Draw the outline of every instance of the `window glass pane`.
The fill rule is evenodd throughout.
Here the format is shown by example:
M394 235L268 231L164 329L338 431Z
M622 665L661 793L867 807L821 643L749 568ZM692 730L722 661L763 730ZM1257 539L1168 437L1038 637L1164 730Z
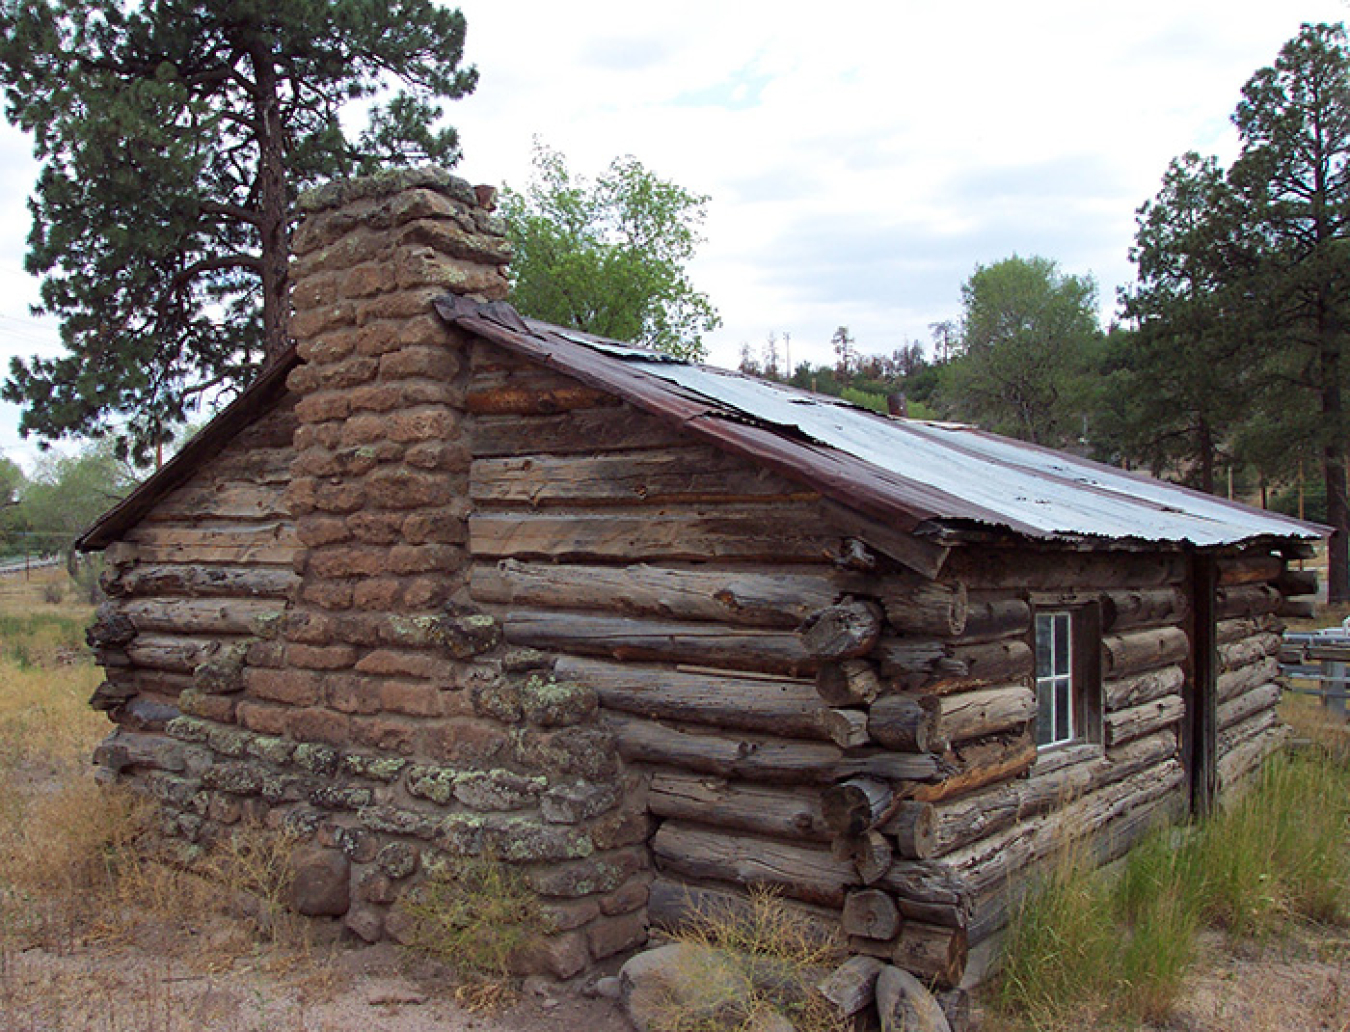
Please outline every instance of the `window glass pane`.
M1051 742L1054 725L1053 706L1054 694L1052 685L1044 681L1038 681L1037 687L1038 703L1038 711L1036 727L1036 737L1038 745L1045 745Z
M1036 663L1036 674L1038 678L1052 676L1054 672L1052 665L1053 618L1048 615L1037 615L1035 623Z
M1067 741L1073 737L1073 730L1071 721L1072 705L1072 688L1071 679L1067 678L1056 679L1055 692L1055 741Z
M1056 614L1054 624L1055 628L1054 643L1054 672L1058 675L1066 675L1071 671L1070 662L1070 614Z

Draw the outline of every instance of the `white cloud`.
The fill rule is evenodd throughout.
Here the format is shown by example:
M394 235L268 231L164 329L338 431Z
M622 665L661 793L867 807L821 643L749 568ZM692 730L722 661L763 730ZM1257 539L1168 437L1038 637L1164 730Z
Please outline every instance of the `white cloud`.
M713 338L714 360L733 364L741 341L760 345L771 330L792 332L794 359L827 360L833 327L847 323L864 349L888 351L905 338L928 338L928 323L958 315L960 284L976 266L1017 252L1056 258L1068 272L1096 274L1106 315L1118 284L1128 281L1134 210L1155 192L1168 160L1189 148L1231 157L1236 143L1228 121L1246 79L1308 20L1339 20L1347 11L1341 0L1307 0L1296 13L1264 0L1140 0L1126 6L1047 0L1018 5L986 1L813 4L693 0L680 4L462 0L469 29L467 55L482 73L477 93L447 107L467 153L459 172L475 182L525 184L535 134L566 154L574 170L594 175L619 154L634 154L658 174L713 197L695 279L721 309L726 326ZM31 336L55 333L25 322L22 338L6 331L36 295L20 269L27 219L24 199L35 173L23 138L8 128L0 134L0 358L30 351ZM0 405L0 448L13 453L15 420Z

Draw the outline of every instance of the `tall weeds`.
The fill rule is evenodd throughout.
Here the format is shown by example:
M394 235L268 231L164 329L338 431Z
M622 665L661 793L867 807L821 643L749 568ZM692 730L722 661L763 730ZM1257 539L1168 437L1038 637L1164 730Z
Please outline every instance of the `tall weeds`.
M1104 1014L1137 1022L1164 1020L1175 1004L1195 954L1198 930L1209 925L1242 936L1274 934L1288 920L1335 922L1346 919L1347 839L1350 822L1350 768L1343 754L1317 748L1303 754L1274 756L1246 796L1212 819L1188 829L1160 828L1132 851L1116 875L1093 870L1083 850L1070 843L1012 919L1004 952L1005 966L997 988L996 1006L1040 1028L1071 1028Z

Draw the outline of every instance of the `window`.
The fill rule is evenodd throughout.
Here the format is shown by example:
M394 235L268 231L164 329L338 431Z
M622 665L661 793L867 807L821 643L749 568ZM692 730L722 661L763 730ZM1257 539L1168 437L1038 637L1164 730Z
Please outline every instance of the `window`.
M1035 623L1037 712L1036 737L1038 746L1054 745L1075 740L1078 722L1074 704L1072 614L1068 612L1037 613Z
M1037 707L1036 744L1043 748L1075 742L1100 741L1101 716L1099 659L1100 635L1097 611L1093 605L1078 608L1046 610L1036 613L1034 625Z

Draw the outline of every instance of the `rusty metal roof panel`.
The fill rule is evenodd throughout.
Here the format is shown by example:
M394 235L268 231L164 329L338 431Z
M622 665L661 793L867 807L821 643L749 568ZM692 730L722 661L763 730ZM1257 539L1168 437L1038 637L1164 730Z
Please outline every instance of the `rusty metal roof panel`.
M1070 455L960 425L890 418L832 398L527 320L532 345L559 370L585 373L649 410L675 413L689 428L819 486L828 496L895 519L908 530L925 523L997 529L1046 540L1092 540L1214 547L1267 537L1317 539L1328 529Z

